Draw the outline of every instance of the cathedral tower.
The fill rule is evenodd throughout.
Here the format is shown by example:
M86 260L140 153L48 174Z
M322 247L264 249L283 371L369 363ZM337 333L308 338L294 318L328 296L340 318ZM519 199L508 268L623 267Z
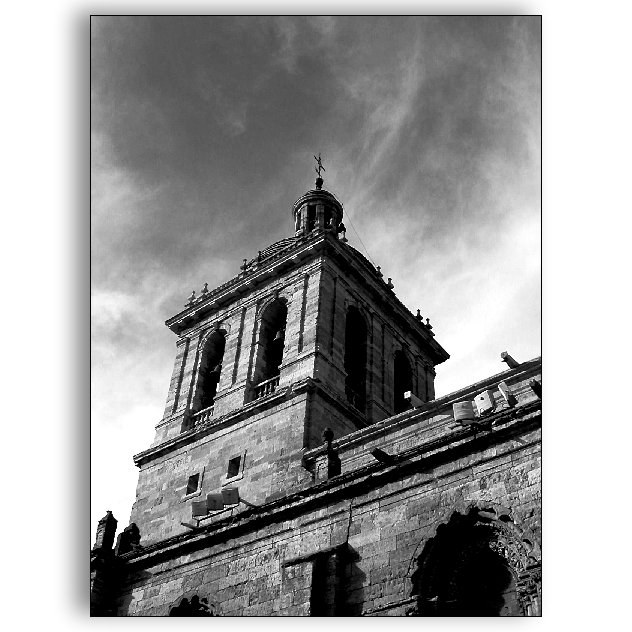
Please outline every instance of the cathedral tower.
M181 524L191 519L191 501L232 486L238 487L241 497L254 504L264 504L314 480L301 455L323 442L323 430L330 428L336 438L405 411L409 405L403 394L410 391L423 402L434 399L435 366L450 357L436 341L430 326L414 315L395 297L392 282L346 241L342 204L323 187L320 160L315 188L300 196L292 207L294 235L270 245L241 266L241 273L218 288L191 295L183 310L165 322L177 336L177 351L165 409L150 448L134 457L140 473L131 522L139 526L144 546L188 530Z

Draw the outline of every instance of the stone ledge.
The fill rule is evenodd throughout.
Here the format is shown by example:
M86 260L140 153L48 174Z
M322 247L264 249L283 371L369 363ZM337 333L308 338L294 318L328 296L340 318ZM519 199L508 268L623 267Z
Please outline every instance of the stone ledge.
M351 410L349 406L336 394L328 389L318 380L307 377L287 386L279 388L271 394L246 404L241 408L230 412L218 417L213 417L202 425L187 431L163 443L148 449L133 456L135 465L139 466L227 427L234 425L258 412L268 409L282 402L288 401L297 396L309 391L319 391L326 400L350 417L355 425L361 428L366 427L366 420L361 414ZM158 426L167 424L182 414L163 421Z

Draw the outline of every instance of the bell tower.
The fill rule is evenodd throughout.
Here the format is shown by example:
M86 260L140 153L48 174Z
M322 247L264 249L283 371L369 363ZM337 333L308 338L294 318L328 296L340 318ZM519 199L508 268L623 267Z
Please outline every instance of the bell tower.
M240 496L259 506L311 483L314 475L302 465L302 452L322 443L325 428L339 437L407 410L406 390L425 402L434 398L435 366L450 357L435 339L431 327L409 311L396 297L390 278L386 283L380 271L346 241L343 205L323 187L322 164L319 155L315 188L302 194L291 207L295 234L272 244L241 265L239 274L212 291L205 284L198 297L194 291L181 311L165 322L177 337L175 361L162 420L158 423L152 447L133 457L141 472L131 519L139 527L143 545L187 531L181 523L191 519L191 502L231 486L239 487Z

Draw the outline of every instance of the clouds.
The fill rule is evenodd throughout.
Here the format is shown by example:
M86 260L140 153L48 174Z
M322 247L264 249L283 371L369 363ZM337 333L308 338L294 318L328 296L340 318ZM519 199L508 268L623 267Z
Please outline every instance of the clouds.
M504 347L521 359L539 354L540 30L539 18L459 17L319 17L128 17L92 18L92 258L94 385L93 437L122 431L122 418L140 445L161 416L176 342L162 322L180 309L192 289L217 286L238 273L241 260L292 232L290 206L313 182L312 154L321 151L326 169L325 186L337 195L375 262L394 281L396 293L408 306L431 318L437 337L453 357L438 369L438 395L502 369L497 357ZM130 463L127 479L109 487L108 497L133 490L135 471ZM131 436L120 434L115 444L129 457ZM95 511L102 514L106 501L94 496ZM362 251L362 246L349 229L350 243Z

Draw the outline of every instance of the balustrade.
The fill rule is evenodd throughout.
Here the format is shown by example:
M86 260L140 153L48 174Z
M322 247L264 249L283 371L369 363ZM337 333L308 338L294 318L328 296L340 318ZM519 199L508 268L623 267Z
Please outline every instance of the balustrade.
M279 384L280 375L259 383L255 388L255 399L259 399L275 392Z
M212 405L196 413L192 417L192 422L195 427L209 420L214 414L214 405Z

